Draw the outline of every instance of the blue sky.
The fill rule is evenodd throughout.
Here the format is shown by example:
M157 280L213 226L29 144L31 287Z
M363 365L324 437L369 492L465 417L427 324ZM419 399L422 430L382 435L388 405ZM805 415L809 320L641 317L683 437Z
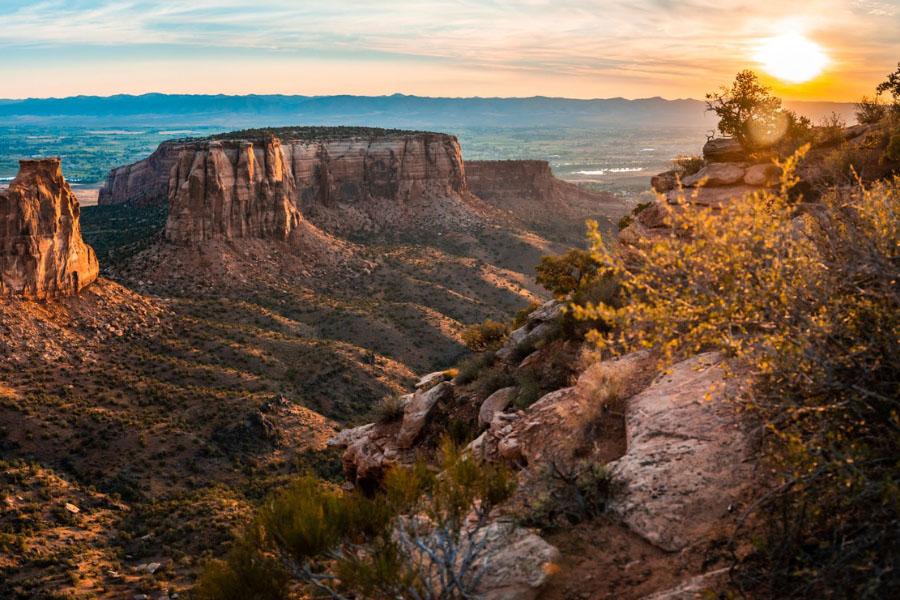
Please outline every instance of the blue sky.
M784 96L847 100L871 89L900 59L900 0L630 0L413 1L197 0L0 0L0 98L153 92L211 93L386 94L397 92L437 96L515 96L546 95L580 97L699 97L714 85L727 82L739 68L754 67L752 57L762 38L787 30L799 32L820 44L829 55L829 66L818 80L797 87L771 81Z

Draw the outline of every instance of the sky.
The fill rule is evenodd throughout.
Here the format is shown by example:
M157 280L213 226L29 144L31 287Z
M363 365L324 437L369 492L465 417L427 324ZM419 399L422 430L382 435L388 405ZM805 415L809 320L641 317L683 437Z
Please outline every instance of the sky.
M762 75L781 97L793 99L853 101L870 92L900 62L900 0L366 0L164 0L0 0L0 98L51 97L129 93L275 93L313 95L344 94L378 95L400 93L433 96L558 96L578 98L635 97L697 98L731 80L740 68L761 68L754 60L764 39L786 33L802 35L821 46L829 60L822 74L800 85Z

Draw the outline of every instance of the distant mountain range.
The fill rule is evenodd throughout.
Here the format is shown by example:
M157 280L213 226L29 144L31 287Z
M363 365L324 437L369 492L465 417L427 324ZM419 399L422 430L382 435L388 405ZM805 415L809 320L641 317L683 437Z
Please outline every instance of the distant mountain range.
M526 98L435 98L397 94L389 96L181 95L151 93L142 95L82 96L63 98L0 100L0 120L13 124L57 122L61 124L154 124L158 123L251 125L256 126L283 124L372 125L384 127L432 127L601 126L623 124L713 126L716 120L706 111L704 102L693 99L667 100L659 97L631 100L620 98L582 100L539 96ZM829 102L785 102L787 106L817 121L835 111L848 121L853 121L853 104Z

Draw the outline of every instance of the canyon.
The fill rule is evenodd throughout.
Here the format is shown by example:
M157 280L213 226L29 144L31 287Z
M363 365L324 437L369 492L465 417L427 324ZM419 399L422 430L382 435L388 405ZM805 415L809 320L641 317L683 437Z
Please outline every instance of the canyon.
M241 522L261 496L303 469L340 479L341 454L325 444L341 423L357 423L415 381L415 374L455 362L465 351L460 334L468 324L509 315L548 296L533 280L534 264L581 232L585 215L611 222L606 210L626 211L608 195L586 193L552 178L545 163L522 163L536 183L521 204L553 206L570 217L565 235L530 227L512 196L482 198L473 192L456 138L441 134L360 129L292 129L228 133L212 139L168 141L144 161L111 170L101 205L80 211L62 176L59 160L23 164L23 175L4 192L3 221L17 241L23 231L38 231L44 214L53 235L22 244L3 237L4 247L45 251L51 261L7 259L6 269L21 281L46 281L0 301L0 429L11 504L4 527L33 522L14 539L29 549L0 560L7 577L0 592L14 594L66 589L77 595L114 597L189 587L204 553L221 554L235 524ZM487 165L477 169L477 186L484 194L518 182L519 174ZM54 200L25 224L15 212L44 197ZM565 212L566 195L577 195L581 212ZM103 249L100 275L91 245ZM18 463L19 458L42 465L38 472ZM39 501L45 495L61 499L59 505ZM162 565L154 574L140 568L155 563ZM78 542L65 544L70 531L78 533ZM68 561L78 564L76 581Z

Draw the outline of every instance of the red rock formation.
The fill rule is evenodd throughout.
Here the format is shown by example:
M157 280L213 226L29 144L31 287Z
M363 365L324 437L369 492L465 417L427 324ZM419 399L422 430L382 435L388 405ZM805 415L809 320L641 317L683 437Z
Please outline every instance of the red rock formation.
M293 202L295 184L278 139L271 138L260 144L243 141L214 141L201 148L180 150L177 162L171 172L168 187L170 209L165 233L168 240L177 243L195 243L216 239L260 238L287 241L300 223L301 216Z
M537 160L511 160L507 161L466 161L466 175L470 191L492 205L509 212L536 230L566 237L574 237L573 242L584 241L584 221L589 218L615 221L627 212L625 204L609 193L589 191L577 185L559 179L554 176L548 162Z
M75 294L97 278L99 270L98 261L92 248L83 242L79 224L80 209L77 199L62 175L60 159L20 160L20 171L7 190L0 192L0 295L39 298Z
M227 134L218 139L166 142L146 160L111 171L100 197L100 204L170 202L170 214L165 235L171 242L186 243L211 239L262 238L288 239L302 215L328 232L348 233L424 223L439 203L441 215L450 227L465 220L469 201L460 149L456 138L442 134L353 129L349 134L339 129L312 132L304 128Z

